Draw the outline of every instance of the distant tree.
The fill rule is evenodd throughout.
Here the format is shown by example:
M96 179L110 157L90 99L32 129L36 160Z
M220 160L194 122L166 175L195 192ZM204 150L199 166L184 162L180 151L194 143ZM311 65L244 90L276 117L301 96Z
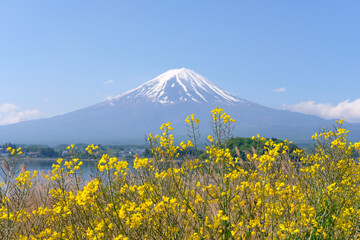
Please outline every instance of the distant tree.
M242 158L240 159L246 160L246 157L247 153L251 153L254 151L258 154L263 154L265 150L264 149L264 142L257 139L248 138L236 137L235 137L230 139L225 143L226 147L230 149L232 156L236 156ZM288 144L290 156L292 159L297 160L296 156L293 155L292 152L297 149L302 149L292 143L291 143L289 144ZM280 143L285 141L276 138L272 138L270 139L276 143ZM240 157L238 154L236 150L236 148L240 151Z
M3 148L5 149L9 147L17 149L16 148L18 147L14 144L9 142L10 143L5 143L2 145L2 149Z
M39 152L41 148L46 147L43 145L27 145L23 147L23 150L25 153L30 152Z
M143 154L144 157L149 158L154 157L154 156L150 148L146 148L144 153Z
M46 146L39 148L39 156L42 157L58 157L59 155L54 149Z

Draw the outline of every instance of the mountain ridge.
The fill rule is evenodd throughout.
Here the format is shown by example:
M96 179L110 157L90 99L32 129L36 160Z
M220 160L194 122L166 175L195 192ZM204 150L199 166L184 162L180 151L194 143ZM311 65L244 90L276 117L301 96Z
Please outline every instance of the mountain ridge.
M114 144L137 143L144 143L144 136L149 133L158 133L162 123L172 122L175 129L174 134L177 140L187 138L187 130L184 121L188 115L195 114L200 121L200 131L203 137L211 133L210 111L217 106L222 108L237 121L235 127L234 136L250 137L257 134L267 137L273 137L298 141L310 141L312 134L324 128L331 128L334 122L317 117L283 110L272 109L240 98L218 87L202 76L189 69L175 69L162 74L135 88L108 100L66 114L53 117L22 122L10 125L0 126L0 142L31 143L43 144L94 143ZM360 124L345 123L354 137L360 136Z

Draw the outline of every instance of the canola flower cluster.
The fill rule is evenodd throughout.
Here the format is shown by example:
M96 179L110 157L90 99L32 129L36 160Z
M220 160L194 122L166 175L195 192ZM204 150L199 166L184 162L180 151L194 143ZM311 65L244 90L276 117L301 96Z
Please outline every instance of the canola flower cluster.
M154 158L134 158L133 171L129 170L128 162L106 155L98 156L98 146L91 145L86 149L97 161L96 176L85 183L82 177L83 162L76 157L76 147L72 145L68 147L70 153L68 159L58 159L49 174L44 174L41 182L34 180L42 173L23 171L16 176L13 165L21 154L21 149L8 149L10 156L5 162L2 168L6 174L4 180L0 185L0 239L174 239L359 239L360 215L360 167L353 155L360 149L360 143L350 143L347 138L348 131L342 127L342 120L338 121L335 130L314 134L315 151L309 155L300 150L295 151L297 161L290 157L288 142L277 143L259 136L253 138L264 143L264 154L249 153L246 159L240 159L231 155L229 150L224 145L224 139L229 136L234 120L221 109L216 107L211 113L214 131L214 136L209 136L205 154L201 157L192 157L190 149L194 149L199 121L191 114L185 121L194 134L192 140L182 141L179 146L174 145L171 122L161 125L162 134L158 135L149 134L148 139ZM181 165L177 164L180 158L181 153Z

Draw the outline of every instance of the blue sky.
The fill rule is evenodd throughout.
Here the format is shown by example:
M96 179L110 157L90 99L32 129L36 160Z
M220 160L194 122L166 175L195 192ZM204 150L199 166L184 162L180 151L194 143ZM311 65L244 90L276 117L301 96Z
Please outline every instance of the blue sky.
M65 113L95 104L110 96L114 96L133 88L170 69L186 67L199 73L220 87L240 97L272 108L285 109L318 115L327 118L344 118L349 121L360 122L360 30L360 1L213 1L209 0L159 1L79 1L9 1L0 1L0 125L35 118L52 116Z

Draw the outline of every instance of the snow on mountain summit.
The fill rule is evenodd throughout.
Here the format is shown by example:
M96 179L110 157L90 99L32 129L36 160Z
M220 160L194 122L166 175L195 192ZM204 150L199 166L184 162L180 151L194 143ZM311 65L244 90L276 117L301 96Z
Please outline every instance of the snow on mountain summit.
M132 100L133 101L146 101L157 102L163 104L171 104L181 102L212 103L236 104L245 101L221 89L202 76L189 69L183 68L179 69L173 69L166 72L132 90L128 91L109 100L111 105L115 102L120 102Z

